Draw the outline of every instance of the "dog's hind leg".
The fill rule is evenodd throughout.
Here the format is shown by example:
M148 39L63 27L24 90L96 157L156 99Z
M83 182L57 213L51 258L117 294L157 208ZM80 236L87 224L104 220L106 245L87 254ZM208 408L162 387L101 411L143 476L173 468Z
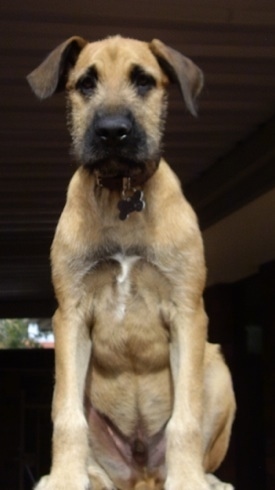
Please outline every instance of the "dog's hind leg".
M203 424L204 444L205 449L204 456L204 468L206 472L206 479L210 486L211 490L235 490L231 484L221 482L218 478L210 473L216 470L223 460L227 450L231 433L232 425L235 413L235 402L230 373L220 353L218 345L211 344L207 344L206 351L204 393L204 420Z

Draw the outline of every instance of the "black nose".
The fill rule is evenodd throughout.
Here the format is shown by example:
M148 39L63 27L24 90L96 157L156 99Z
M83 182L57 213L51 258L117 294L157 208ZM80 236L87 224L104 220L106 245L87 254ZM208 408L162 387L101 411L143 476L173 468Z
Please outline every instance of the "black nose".
M106 115L97 117L94 123L94 127L95 133L100 139L103 142L110 145L120 145L126 143L132 131L132 123L128 116L121 115Z

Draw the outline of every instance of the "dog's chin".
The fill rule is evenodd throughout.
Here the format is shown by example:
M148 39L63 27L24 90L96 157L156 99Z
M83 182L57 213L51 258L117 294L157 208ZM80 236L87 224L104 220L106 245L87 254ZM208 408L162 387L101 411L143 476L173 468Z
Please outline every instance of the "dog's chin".
M91 171L97 171L100 175L105 176L128 176L137 175L141 174L144 170L144 163L133 160L123 158L109 157L95 160L91 160L87 162L86 167L90 168Z
M148 180L154 173L157 169L160 161L160 157L144 161L132 160L123 158L119 159L111 158L107 159L91 160L86 163L84 163L84 167L88 169L92 173L97 172L100 176L105 177L127 177L131 178L134 182L142 184Z

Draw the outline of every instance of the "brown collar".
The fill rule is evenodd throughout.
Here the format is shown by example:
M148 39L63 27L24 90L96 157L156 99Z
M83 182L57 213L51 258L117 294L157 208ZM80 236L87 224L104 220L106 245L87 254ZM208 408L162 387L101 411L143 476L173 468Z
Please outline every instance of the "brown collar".
M102 188L103 187L108 189L112 191L116 191L121 192L129 190L133 187L131 180L132 179L128 177L116 176L100 176L97 172L96 177L96 182L97 186Z

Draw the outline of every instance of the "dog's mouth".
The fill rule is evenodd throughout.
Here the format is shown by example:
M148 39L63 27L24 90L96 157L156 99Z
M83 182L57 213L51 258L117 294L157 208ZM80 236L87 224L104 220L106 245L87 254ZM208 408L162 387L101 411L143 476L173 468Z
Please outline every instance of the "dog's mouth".
M74 141L74 152L80 163L92 172L96 172L104 177L126 177L130 178L138 183L143 183L156 171L161 157L161 153L158 142L151 141L146 134L144 130L136 121L130 112L108 113L98 111L87 130L82 141Z
M84 166L92 172L96 172L95 171L103 177L122 177L137 178L146 172L146 163L135 160L130 159L121 157L107 157L105 158L101 158L97 160L93 159L87 162Z

